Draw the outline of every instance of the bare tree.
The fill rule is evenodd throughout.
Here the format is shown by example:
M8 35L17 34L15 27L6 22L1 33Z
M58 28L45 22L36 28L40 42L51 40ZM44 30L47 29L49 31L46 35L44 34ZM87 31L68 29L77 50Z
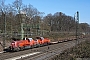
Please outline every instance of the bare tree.
M22 7L22 0L16 0L13 2L13 6L15 10L16 10L19 15L20 13L20 11Z

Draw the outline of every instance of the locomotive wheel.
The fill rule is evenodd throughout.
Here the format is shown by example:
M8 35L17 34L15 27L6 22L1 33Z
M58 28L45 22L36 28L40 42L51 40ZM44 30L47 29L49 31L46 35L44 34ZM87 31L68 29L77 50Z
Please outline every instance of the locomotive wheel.
M24 47L20 47L21 52L23 49L24 51Z
M33 46L29 46L29 48L33 48Z
M49 43L44 43L44 46L47 46L48 44Z
M40 47L43 47L45 45L41 44L40 43Z
M37 46L38 45L34 45L35 49Z
M40 47L40 44L36 44L37 47Z
M19 47L17 48L16 49L17 52L21 50L20 49Z
M14 49L12 50L17 52L21 50L20 49L18 46L17 48L12 48Z

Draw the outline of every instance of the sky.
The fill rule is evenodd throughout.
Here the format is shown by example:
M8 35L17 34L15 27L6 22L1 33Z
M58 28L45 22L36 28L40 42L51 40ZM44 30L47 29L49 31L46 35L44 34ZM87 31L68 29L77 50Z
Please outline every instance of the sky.
M44 14L46 15L50 13L53 14L57 12L61 12L65 13L65 14L70 16L74 16L77 11L79 12L79 22L82 23L86 23L90 24L90 0L22 0L22 3L26 5L30 5L29 4L33 5L33 7L37 8L38 11L46 13ZM5 4L11 3L10 4L16 0L5 0Z

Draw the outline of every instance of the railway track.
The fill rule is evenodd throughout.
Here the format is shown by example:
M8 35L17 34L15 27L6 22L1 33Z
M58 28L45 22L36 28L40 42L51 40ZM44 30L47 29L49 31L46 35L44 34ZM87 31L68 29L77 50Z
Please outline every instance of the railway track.
M54 44L42 47L31 49L18 52L11 53L13 52L1 53L0 56L0 60L10 59L11 58L23 55L30 53L37 52L41 52L38 54L34 55L22 58L17 59L19 60L23 60L21 59L26 60L46 60L51 59L49 58L55 56L53 55L58 55L60 53L64 50L72 47L76 45L75 44L76 40L72 40L74 41L70 41L62 43L59 42L58 44ZM82 39L81 41L80 39L80 42L85 40L86 39Z
M31 57L29 58L28 56L27 59L24 58L25 60L28 60L29 59L29 60L42 60L43 59L43 60L45 59L46 60L50 57L54 55L57 55L58 53L61 53L62 51L60 51L61 48L59 48L58 47L52 50L48 51L50 49L46 50L46 52L43 52L41 54L35 56L37 56ZM43 56L42 58L41 56ZM58 51L59 50L59 51ZM60 52L59 51L60 51ZM58 52L58 53L57 52ZM40 57L40 58L39 58ZM21 60L21 59L20 60Z
M47 52L42 52L41 54L31 57L24 58L23 60L50 60L51 57L52 59L52 57L57 55L61 53L63 53L61 52L74 46L75 46L75 41L71 42L73 41L69 41L69 43L65 42L60 44L55 44L57 45L53 47L55 48L52 48L45 51ZM21 60L23 59L18 59ZM51 47L51 46L50 45L50 47ZM61 48L61 46L62 46L62 47Z

